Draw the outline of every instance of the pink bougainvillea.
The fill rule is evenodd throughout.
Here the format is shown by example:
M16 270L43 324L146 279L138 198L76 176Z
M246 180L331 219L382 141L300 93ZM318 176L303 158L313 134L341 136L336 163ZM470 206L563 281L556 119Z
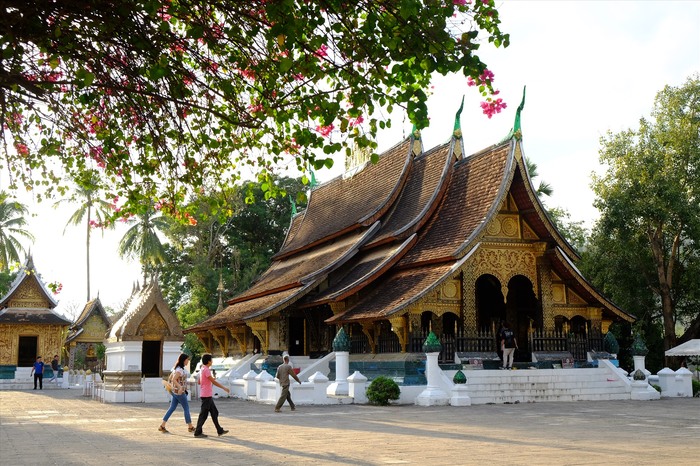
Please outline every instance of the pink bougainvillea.
M320 125L316 127L316 131L324 137L329 137L334 128L333 124L330 125L322 126Z

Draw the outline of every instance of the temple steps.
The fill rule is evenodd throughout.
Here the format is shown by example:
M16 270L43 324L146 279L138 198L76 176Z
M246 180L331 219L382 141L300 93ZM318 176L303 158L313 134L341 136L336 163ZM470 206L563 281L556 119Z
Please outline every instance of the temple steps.
M625 381L603 369L554 369L550 370L481 371L471 371L466 373L469 396L472 404L560 401L603 400L629 399L629 386Z

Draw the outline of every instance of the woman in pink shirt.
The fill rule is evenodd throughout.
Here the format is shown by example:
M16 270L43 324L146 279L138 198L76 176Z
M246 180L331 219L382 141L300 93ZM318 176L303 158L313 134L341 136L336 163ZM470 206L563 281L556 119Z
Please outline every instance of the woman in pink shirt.
M207 437L202 430L203 425L210 413L219 436L223 435L229 432L221 427L218 421L218 411L213 400L212 384L220 388L229 393L229 389L224 386L215 379L211 374L210 366L212 365L212 354L205 353L202 357L202 368L200 372L199 382L201 386L200 389L201 409L198 418L197 424L194 433L194 437L201 438Z

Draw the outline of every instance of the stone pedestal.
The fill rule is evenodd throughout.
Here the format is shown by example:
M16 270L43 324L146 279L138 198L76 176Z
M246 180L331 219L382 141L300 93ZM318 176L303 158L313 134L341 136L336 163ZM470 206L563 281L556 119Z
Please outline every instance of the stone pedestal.
M674 372L674 371L667 367L658 372L659 382L662 397L692 397L692 374L687 368L681 368Z
M347 379L349 375L349 352L341 351L335 352L336 368L336 376L335 381L328 386L327 391L328 396L349 396L349 389Z
M468 389L466 384L455 384L451 391L450 406L471 406L471 399L467 393Z
M366 384L368 379L358 371L355 371L352 375L347 378L348 382L349 392L349 396L353 398L355 404L366 404L368 401L366 394Z
M449 398L446 392L440 388L439 389L440 371L438 360L439 352L433 352L431 353L426 353L426 372L428 385L424 391L416 397L416 404L422 406L439 406L448 404Z

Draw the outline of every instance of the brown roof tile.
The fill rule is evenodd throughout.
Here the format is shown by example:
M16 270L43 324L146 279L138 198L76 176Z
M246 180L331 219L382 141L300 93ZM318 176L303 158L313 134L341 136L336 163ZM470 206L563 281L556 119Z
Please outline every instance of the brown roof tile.
M418 230L428 219L434 208L438 206L441 194L444 194L446 183L449 179L449 171L452 165L452 157L449 144L445 144L431 150L425 154L416 158L411 168L406 182L399 198L392 208L382 220L382 228L376 237L372 239L368 247L395 237L404 238Z
M354 306L342 313L327 319L327 323L336 323L380 319L390 317L421 297L453 272L453 266L456 261L451 262L392 272L386 277L382 277L381 282L369 292Z
M191 333L243 322L246 319L252 316L265 313L275 309L279 306L287 304L296 297L305 291L305 287L300 286L289 289L242 302L238 302L228 306L220 312L200 323L186 329L184 333Z
M335 266L341 260L358 248L377 227L367 229L357 230L336 240L302 252L293 256L274 261L260 279L245 292L228 301L229 304L251 298L261 294L265 294L277 291L284 288L299 286L311 277Z
M419 263L450 260L458 256L471 234L487 220L487 215L504 194L504 186L508 159L511 152L511 144L508 142L459 161L455 165L447 192L441 205L421 232L418 242L404 257L399 263L398 267L404 267Z
M387 210L398 195L405 179L412 159L410 151L410 138L384 153L376 164L368 163L362 170L350 177L338 177L318 187L311 192L308 205L302 216L301 222L295 235L291 237L276 256L283 257L337 235L355 228L372 223Z
M313 295L309 294L304 301L304 306L314 306L330 301L336 301L356 292L372 283L374 279L378 277L402 257L402 253L415 242L415 234L401 243L394 243L378 247L356 257L340 270L334 272L330 279L329 287L323 291Z

